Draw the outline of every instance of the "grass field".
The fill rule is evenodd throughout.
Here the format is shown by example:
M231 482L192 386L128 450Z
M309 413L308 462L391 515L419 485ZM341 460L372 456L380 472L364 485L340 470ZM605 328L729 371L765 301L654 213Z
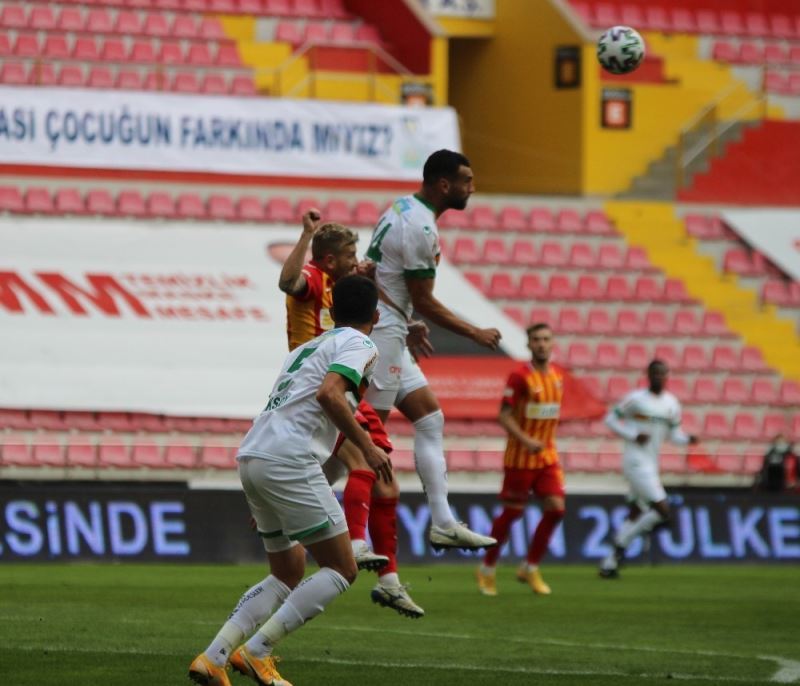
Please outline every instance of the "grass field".
M800 683L800 590L797 567L737 566L629 567L620 581L602 581L590 567L547 566L546 578L555 591L549 598L536 597L514 579L511 566L498 570L499 597L486 599L477 593L470 566L441 564L405 568L402 576L413 584L412 595L428 612L424 619L412 620L371 604L368 593L374 578L366 574L324 614L280 644L281 673L296 686L362 684L398 685L529 684L655 684L677 679L684 685ZM263 568L250 566L8 565L0 567L0 682L6 686L80 685L127 686L187 684L186 669L193 656L205 647L243 591L263 576ZM252 683L235 674L233 685Z

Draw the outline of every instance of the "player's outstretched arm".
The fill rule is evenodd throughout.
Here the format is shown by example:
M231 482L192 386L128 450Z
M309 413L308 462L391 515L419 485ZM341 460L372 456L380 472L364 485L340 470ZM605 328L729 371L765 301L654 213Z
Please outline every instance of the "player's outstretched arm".
M374 445L369 435L357 422L345 394L351 388L350 381L336 372L328 372L325 377L316 395L317 400L325 413L339 430L361 451L367 463L376 473L379 478L390 484L393 478L391 462L388 455L381 449Z
M524 445L532 452L539 452L544 448L544 444L526 434L512 414L512 407L504 405L501 409L497 420L510 436L514 437Z
M635 441L641 444L647 443L647 434L638 434L635 428L630 426L624 419L619 411L618 407L613 407L606 415L604 422L615 434L629 441Z
M306 288L306 279L302 272L305 261L305 257L314 235L320 226L321 214L316 208L311 208L303 216L303 230L298 241L284 263L279 279L279 287L281 291L290 295L298 295L304 292Z
M474 326L459 317L432 295L435 278L407 278L406 283L415 310L436 324L457 334L471 339L480 345L492 349L496 349L501 338L499 330L492 328L483 329Z

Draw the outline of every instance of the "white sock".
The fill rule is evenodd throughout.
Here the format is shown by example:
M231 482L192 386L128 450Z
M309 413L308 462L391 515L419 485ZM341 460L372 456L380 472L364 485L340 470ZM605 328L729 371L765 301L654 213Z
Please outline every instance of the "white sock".
M241 643L245 636L252 634L275 610L287 597L290 593L289 587L275 577L270 575L244 593L227 620L205 652L208 658L219 667L224 667L232 651Z
M535 564L523 563L522 565L522 569L526 572L530 572L537 571L539 567Z
M367 542L363 539L351 539L351 547L354 554L359 551L363 547L367 547Z
M349 588L349 584L345 578L333 569L323 567L314 574L302 581L288 596L280 607L250 639L246 645L248 651L256 657L263 658L271 653L275 644L288 634L294 631L323 611L327 605Z
M620 547L625 548L638 536L649 531L660 522L664 520L661 515L656 509L650 509L634 521L625 520L623 524L615 538L615 544Z
M495 576L496 571L496 567L492 566L488 566L482 563L479 568L481 575L488 576Z
M415 430L414 450L416 469L421 480L430 509L432 524L437 527L448 528L455 525L448 501L447 470L443 447L443 437L444 417L441 409L413 422Z
M381 586L388 587L395 587L400 585L399 575L395 572L391 572L380 576L379 575L378 582Z

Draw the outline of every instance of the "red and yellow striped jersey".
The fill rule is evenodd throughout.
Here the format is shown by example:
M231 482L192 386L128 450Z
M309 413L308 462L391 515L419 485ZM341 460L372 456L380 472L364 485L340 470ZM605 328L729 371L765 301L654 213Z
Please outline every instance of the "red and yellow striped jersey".
M332 293L333 279L312 261L304 266L302 272L306 280L307 286L305 292L299 295L286 295L288 342L290 351L332 328L334 324L329 312L332 302Z
M511 415L526 434L544 444L544 449L537 453L533 453L516 438L509 436L504 457L504 465L511 468L536 469L558 463L558 455L555 442L555 435L559 419L563 388L563 381L560 372L551 366L546 373L538 372L530 363L526 363L511 373L507 381L502 402L503 406L511 408Z

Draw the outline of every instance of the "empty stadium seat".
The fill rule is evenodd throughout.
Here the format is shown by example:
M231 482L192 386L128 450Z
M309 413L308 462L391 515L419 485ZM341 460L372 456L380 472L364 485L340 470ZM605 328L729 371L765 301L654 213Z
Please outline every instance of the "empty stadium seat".
M594 356L589 346L585 343L578 342L569 344L567 351L567 364L572 367L579 368L589 368L593 366Z
M201 448L200 453L200 466L209 469L233 470L236 466L235 455L235 449L230 446L222 445L215 443L204 443Z
M87 211L90 214L105 216L115 216L117 213L116 205L113 196L107 190L101 189L90 189L86 194L85 198Z
M450 259L456 264L477 264L481 263L481 255L476 243L471 237L460 237L454 241L450 255Z
M691 396L693 402L704 404L714 404L719 402L721 398L721 391L719 385L715 379L710 377L699 377L695 380Z
M515 298L520 297L519 288L510 274L504 273L495 273L491 275L488 286L487 293L490 298Z
M23 194L24 205L26 212L49 215L54 213L55 209L52 198L48 189L39 187L29 187Z
M600 210L592 210L587 212L584 218L584 228L587 233L598 235L611 236L616 235L616 231L610 222L606 214Z
M533 231L540 232L551 232L555 230L555 221L552 212L546 208L533 208L528 215L528 228Z
M193 446L182 443L170 443L166 445L164 453L164 460L169 467L173 468L188 469L194 469L197 465L197 451Z
M649 336L665 336L673 332L672 324L669 319L666 311L662 309L652 309L645 312L644 325L644 333Z
M502 312L520 326L523 327L527 326L528 320L526 315L521 308L512 306L507 306L502 308Z
M577 334L583 332L584 326L582 315L580 310L576 308L565 307L560 309L556 326L559 333L570 334Z
M718 371L736 371L740 366L739 354L735 349L730 346L724 345L718 345L712 350L711 361L712 368Z
M532 324L544 323L554 329L556 322L556 316L554 312L547 308L534 306L529 312L528 321Z
M482 255L480 259L482 263L488 264L507 265L512 262L511 254L502 239L487 239L483 245Z
M604 369L618 369L625 366L624 356L619 346L613 342L602 342L597 345L595 352L595 364L597 368Z
M170 219L175 218L177 214L174 201L170 193L156 191L149 194L145 203L147 215L151 217Z
M19 213L24 212L24 202L22 194L18 188L11 186L2 186L0 189L0 211ZM7 65L1 65L4 67Z
M151 441L138 441L132 446L131 453L131 461L138 467L153 469L163 469L168 466L163 458L163 452L161 446Z
M608 402L616 404L632 390L633 386L627 376L610 375L606 383L604 397Z
M130 448L119 439L105 438L100 440L98 447L98 458L97 462L100 467L124 469L131 469L138 468L138 465L133 461Z
M702 335L714 338L735 338L735 335L728 327L724 317L721 313L713 311L707 311L703 313L701 329Z
M632 371L643 371L652 359L646 346L638 343L631 343L626 346L624 353L622 365L625 368Z
M764 360L760 349L753 346L746 346L741 350L740 357L740 367L742 371L760 373L769 373L771 370Z
M779 390L775 383L769 379L754 379L751 385L749 400L756 404L769 404L767 405L777 404L779 397Z
M555 218L556 228L559 232L570 233L579 233L583 231L583 221L580 214L576 210L568 209L562 209L557 212Z
M728 439L732 438L732 428L730 422L724 414L717 412L711 412L706 414L703 424L703 436L707 438L722 439Z
M177 215L182 218L203 219L207 216L204 203L200 196L194 193L180 193L177 198L176 207Z
M571 280L568 276L560 274L552 274L548 280L547 287L547 298L550 300L573 300L577 298L576 290Z
M598 259L594 251L590 245L583 243L574 243L570 248L567 260L568 266L572 268L587 269L591 269L597 266Z
M491 206L479 206L474 208L470 214L471 223L474 228L481 230L489 230L491 231L499 229L499 223L494 211Z
M671 369L679 369L681 363L679 350L671 343L658 343L653 352L653 357L662 361Z
M362 200L355 203L353 210L353 223L357 226L375 226L380 216L380 211L377 205L371 201Z
M65 458L67 467L72 468L94 469L97 465L97 448L90 440L84 437L69 437L65 449Z
M758 440L761 436L761 426L759 422L752 413L739 413L735 415L733 422L733 436L738 439L745 440Z
M512 231L523 231L528 227L528 223L522 210L519 207L513 206L501 208L498 217L498 225L501 229Z
M61 188L56 191L55 196L55 209L56 213L66 215L72 214L75 215L82 215L86 214L86 208L83 197L78 189L72 188Z
M779 403L786 406L800 406L800 384L796 382L788 380L783 380L781 384L779 392Z
M533 243L526 240L520 239L513 242L511 248L511 260L512 264L530 267L537 266L539 262L538 254Z
M488 294L488 286L482 274L477 272L470 272L466 271L461 273L466 280L482 293Z
M8 435L2 437L2 441L0 444L0 463L5 467L35 467L32 450L26 438Z
M101 66L91 66L89 69L89 73L87 81L87 86L94 88L114 88L114 77L111 70L107 67Z
M587 333L598 335L610 335L616 333L616 327L609 312L605 309L594 308L589 310L587 317L586 328Z
M566 265L568 260L568 256L561 243L553 242L544 242L540 245L539 254L540 265L547 267L561 267Z
M663 286L656 279L649 277L640 277L636 279L634 286L634 299L640 301L654 303L660 302L664 299L663 292Z
M208 214L209 218L216 220L230 221L236 218L237 214L232 199L227 195L214 194L209 196L207 201L208 205Z
M722 401L726 403L735 404L741 404L747 402L750 397L750 390L741 378L732 377L724 380L722 387Z
M353 219L353 214L349 206L344 200L333 199L324 204L322 211L322 216L328 221L336 222L348 225L352 223Z
M147 215L147 211L144 200L139 191L133 190L124 190L119 193L117 197L117 208L120 214L126 216L143 217Z
M576 299L583 301L593 301L598 302L606 299L606 294L603 285L598 277L590 274L583 274L578 277L576 288Z
M633 299L633 291L626 277L614 275L607 279L604 296L608 301L628 301Z
M632 310L620 309L617 314L616 325L616 332L620 334L628 336L634 335L640 335L644 333L644 324L642 318L636 310Z

